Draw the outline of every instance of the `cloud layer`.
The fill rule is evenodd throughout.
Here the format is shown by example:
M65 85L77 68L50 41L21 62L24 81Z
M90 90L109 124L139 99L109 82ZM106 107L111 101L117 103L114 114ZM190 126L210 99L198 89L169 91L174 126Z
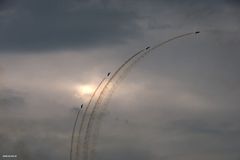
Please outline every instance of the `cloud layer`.
M197 159L218 160L239 159L240 136L239 113L240 76L239 71L239 45L240 39L239 32L240 24L239 1L235 0L205 1L188 0L180 3L179 1L135 0L131 1L105 0L78 1L74 0L42 0L4 1L0 2L0 129L0 154L17 154L22 159L46 160L55 159L63 160L68 158L71 132L76 113L74 109L87 101L84 97L75 97L75 86L89 84L96 86L106 73L114 70L125 60L140 49L160 42L170 37L191 31L200 30L202 34L177 41L158 49L153 52L136 66L114 94L102 123L99 139L96 146L96 159L137 159L188 160Z

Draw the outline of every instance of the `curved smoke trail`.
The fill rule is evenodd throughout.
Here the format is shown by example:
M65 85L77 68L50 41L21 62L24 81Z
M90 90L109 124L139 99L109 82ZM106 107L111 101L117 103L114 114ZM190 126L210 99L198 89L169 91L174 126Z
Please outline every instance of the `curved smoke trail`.
M96 104L95 105L89 119L87 126L86 135L85 133L84 148L84 160L87 160L88 158L86 152L88 152L88 140L90 136L88 136L89 132L89 122L92 121L93 115L95 112L96 108ZM100 94L96 102L97 103L99 100L99 98L103 92L103 90L106 90L106 88L109 84L109 82L111 82L113 78L117 76L117 75L120 71L125 65L125 63L129 62L132 59L127 60L123 65L121 65L108 81L105 85L101 92L100 93ZM144 50L145 49L141 50L132 56L131 58L135 57L135 56L144 51Z
M102 84L106 79L106 77L104 77L99 84L92 95L84 111L83 116L81 121L80 126L78 133L77 143L76 150L76 160L78 160L79 154L79 150L81 137L81 133L83 128L84 122L86 118L87 112L93 99L95 96L98 90Z
M129 69L131 69L133 66L135 64L140 60L150 53L152 51L157 48L170 42L174 40L188 36L195 34L197 34L200 32L191 32L189 33L183 34L169 39L163 42L156 45L149 49L147 48L140 51L132 56L128 59L119 67L106 84L100 93L100 94L96 102L89 119L87 126L84 142L84 160L86 160L88 159L89 149L89 142L94 121L95 117L95 113L97 109L98 109L104 98L104 96L109 90L112 91L116 88L116 84L114 87L114 79L117 78L118 74L120 74L120 72L123 71L123 73L127 73ZM130 66L125 69L127 70L124 70L124 67L129 65L130 63ZM117 79L117 81L121 80L121 75L120 75L120 79ZM144 52L143 53L143 54L140 53Z
M81 109L81 107L78 112L77 113L77 114L74 124L72 132L71 140L70 149L70 154L69 157L70 155L70 160L72 160L72 153L73 145L73 141L74 139L76 126L78 119Z

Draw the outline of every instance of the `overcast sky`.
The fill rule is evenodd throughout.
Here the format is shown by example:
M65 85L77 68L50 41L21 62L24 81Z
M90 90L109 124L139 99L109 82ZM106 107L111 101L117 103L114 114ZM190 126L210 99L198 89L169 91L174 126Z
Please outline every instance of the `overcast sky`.
M119 86L109 103L105 118L103 119L96 147L96 160L103 160L197 160L240 160L240 127L239 123L240 101L240 75L239 71L240 49L240 0L187 0L183 1L171 0L43 0L0 0L0 154L17 154L21 159L28 160L64 160L68 159L71 132L76 112L75 108L87 103L89 97L89 93L82 93L81 87L88 86L95 88L107 72L113 72L128 58L141 49L156 44L174 36L194 31L200 30L201 34L177 40L155 50L134 67L123 82Z

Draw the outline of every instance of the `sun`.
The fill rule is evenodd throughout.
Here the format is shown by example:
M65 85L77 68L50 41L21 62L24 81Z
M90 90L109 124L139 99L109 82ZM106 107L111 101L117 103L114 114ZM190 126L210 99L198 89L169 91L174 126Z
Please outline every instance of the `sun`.
M79 85L75 87L77 88L76 89L79 94L84 95L91 95L94 91L94 89L92 85Z
M81 98L85 99L89 97L94 91L94 86L92 85L76 85L75 90L76 94L75 92L75 96Z

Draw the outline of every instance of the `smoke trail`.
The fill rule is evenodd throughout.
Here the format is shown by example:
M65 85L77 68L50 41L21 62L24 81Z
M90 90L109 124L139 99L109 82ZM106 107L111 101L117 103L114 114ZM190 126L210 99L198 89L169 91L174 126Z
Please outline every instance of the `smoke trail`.
M147 50L147 48L140 51L135 54L125 61L116 71L109 80L102 90L96 102L89 119L86 131L84 142L84 160L86 160L88 159L89 149L89 140L91 135L91 131L94 121L95 117L95 113L97 109L98 109L104 98L104 95L108 92L112 90L113 91L116 87L116 85L114 85L114 80L120 73L120 79L117 79L117 81L120 81L122 76L121 76L120 72L123 71L123 73L127 73L136 63L147 55L152 51L157 48L174 40L188 36L195 34L197 34L200 32L192 32L184 34L183 34L169 39L163 42L158 44ZM125 69L127 70L124 70L124 67L129 65L130 66ZM142 51L146 50L145 51L145 52ZM143 54L140 53L144 52L143 53Z
M90 136L88 136L89 132L89 124L91 123L89 123L93 117L93 113L95 112L96 108L96 103L95 105L89 119L87 126L87 128L85 136L84 145L84 160L87 160L88 158L87 154L88 150L88 140ZM103 89L100 93L101 96L103 90L107 88L105 87L108 87L110 81L111 82L114 77L116 77L116 76L124 66L125 64L126 63L132 59L130 59L127 61L117 69L117 70L108 81L107 84L106 83ZM135 57L135 56L144 51L144 50L145 49L141 50L132 56L131 58ZM97 100L98 102L99 100L99 96Z
M77 141L76 152L76 160L78 160L79 154L79 150L81 137L81 133L83 128L84 122L86 118L87 112L93 99L95 96L98 90L102 84L106 79L106 77L104 77L99 84L92 95L87 105L85 110L84 111L83 116L81 121L79 130L78 135Z
M70 155L70 160L72 160L72 153L73 145L73 141L74 139L76 126L78 119L81 109L81 107L78 112L77 113L77 114L74 124L72 132L71 140L70 149L70 154L69 157Z

